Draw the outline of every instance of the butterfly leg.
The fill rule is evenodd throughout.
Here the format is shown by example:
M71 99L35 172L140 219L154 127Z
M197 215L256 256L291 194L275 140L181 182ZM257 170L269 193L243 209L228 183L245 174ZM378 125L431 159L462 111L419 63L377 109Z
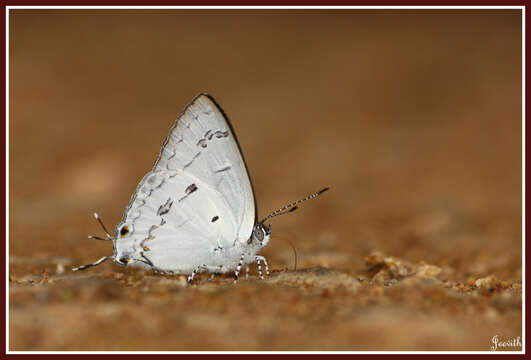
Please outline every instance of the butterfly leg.
M245 254L242 254L239 262L234 273L234 283L237 283L238 277L240 272L243 265L243 261L244 261Z
M261 262L265 263L264 264L266 275L269 276L270 274L268 264L265 258L266 257L260 256L256 256L255 259L258 265L259 272L261 275Z
M205 264L202 264L194 269L190 275L189 275L187 280L189 284L191 284L196 274L198 274L201 270L205 270L211 274L209 281L213 280L216 274L220 274L219 273L220 268L215 266L209 266Z
M263 280L264 278L262 271L261 260L257 257L255 257L255 260L257 264L258 268L258 273L260 280Z
M187 280L188 284L191 284L196 274L203 269L207 269L208 267L204 264L195 268L190 275L189 275Z
M198 271L199 271L199 267L195 269L194 269L190 275L188 276L187 280L188 284L191 284L193 280L193 279Z

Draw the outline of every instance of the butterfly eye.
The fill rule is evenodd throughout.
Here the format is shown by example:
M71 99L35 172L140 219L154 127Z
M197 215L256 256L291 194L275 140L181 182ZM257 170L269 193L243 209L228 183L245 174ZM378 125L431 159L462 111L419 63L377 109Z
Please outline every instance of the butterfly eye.
M255 228L253 232L254 236L254 238L258 240L258 241L262 241L264 237L264 233L262 228L263 227L259 226Z

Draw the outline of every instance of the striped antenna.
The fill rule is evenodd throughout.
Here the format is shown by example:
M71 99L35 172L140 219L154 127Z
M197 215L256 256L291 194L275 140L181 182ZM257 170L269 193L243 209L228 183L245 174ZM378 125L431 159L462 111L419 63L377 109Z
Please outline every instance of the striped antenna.
M305 201L313 199L320 195L326 191L329 190L329 187L326 187L321 190L306 197L300 200L295 201L280 208L276 210L267 216L267 217L259 222L263 224L266 221L276 216L282 215L296 210L297 209L299 204Z

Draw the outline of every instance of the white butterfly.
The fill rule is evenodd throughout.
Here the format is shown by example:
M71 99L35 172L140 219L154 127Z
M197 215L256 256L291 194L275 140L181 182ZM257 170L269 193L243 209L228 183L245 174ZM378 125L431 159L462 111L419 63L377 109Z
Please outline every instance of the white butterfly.
M94 214L106 233L106 239L92 236L88 238L112 241L113 255L104 257L94 263L71 269L76 271L100 264L110 258L120 265L146 267L162 273L187 274L190 283L198 272L222 273L234 272L235 283L243 266L256 262L260 278L263 278L261 264L265 264L265 271L269 274L267 262L264 257L256 254L270 241L271 225L266 226L264 222L273 217L295 210L298 204L322 194L327 188L277 210L261 221L257 221L257 211L253 188L239 144L228 118L210 95L198 94L177 119L163 145L152 169L140 182L125 211L121 222L117 224L114 237L109 234L98 215Z

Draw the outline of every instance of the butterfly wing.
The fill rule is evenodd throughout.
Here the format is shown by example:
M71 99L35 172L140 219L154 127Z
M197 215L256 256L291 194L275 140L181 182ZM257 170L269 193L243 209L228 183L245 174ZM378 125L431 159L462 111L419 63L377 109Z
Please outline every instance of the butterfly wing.
M199 94L177 119L163 145L152 170L141 180L125 212L122 221L116 226L115 243L117 258L128 257L159 269L180 272L188 272L209 260L217 249L234 246L235 242L244 242L249 239L256 219L256 208L253 189L239 144L228 118L210 95Z

